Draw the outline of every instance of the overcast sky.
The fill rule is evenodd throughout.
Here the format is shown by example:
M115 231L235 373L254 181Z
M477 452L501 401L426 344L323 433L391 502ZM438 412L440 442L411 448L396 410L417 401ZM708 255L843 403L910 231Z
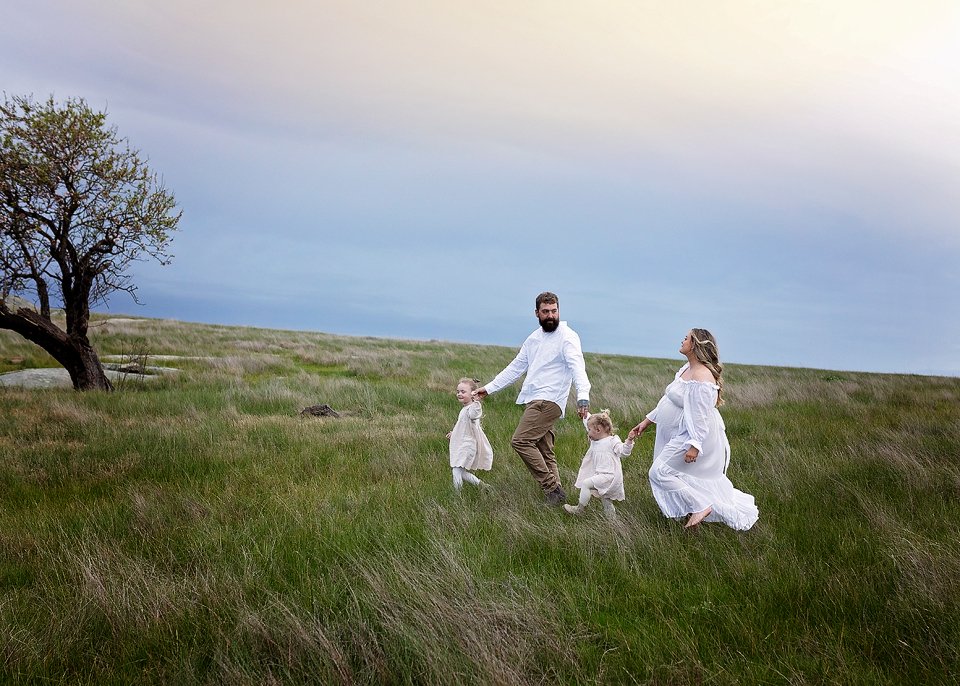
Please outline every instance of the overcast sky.
M533 297L543 289L560 294L562 316L580 333L585 351L676 358L680 340L691 326L711 328L726 362L852 370L960 375L960 4L953 0L772 0L274 1L6 0L0 27L0 87L8 94L83 98L148 157L184 210L171 266L138 265L139 307L124 294L109 304L114 313L351 334L503 344L515 348L535 326Z

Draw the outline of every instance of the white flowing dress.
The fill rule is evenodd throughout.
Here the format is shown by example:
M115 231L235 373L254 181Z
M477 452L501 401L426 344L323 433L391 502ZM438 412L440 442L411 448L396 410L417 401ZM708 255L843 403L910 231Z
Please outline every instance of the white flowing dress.
M456 423L451 434L449 445L450 467L461 467L468 470L490 470L492 466L493 454L491 445L481 427L480 422L482 415L482 404L478 401L474 401L461 409Z
M575 488L589 487L596 497L620 501L625 499L624 483L621 462L621 457L630 455L633 447L633 442L623 443L619 437L614 435L596 440L590 440L590 445L582 461L575 484ZM585 427L588 419L583 419Z
M653 411L646 417L656 424L654 460L648 473L654 498L665 517L678 518L713 507L707 522L722 522L737 530L750 529L760 516L752 496L736 489L726 475L731 452L722 417L716 407L719 387L713 383L682 379L681 375L690 366L686 363L678 372ZM684 454L692 446L700 450L695 462L685 463Z

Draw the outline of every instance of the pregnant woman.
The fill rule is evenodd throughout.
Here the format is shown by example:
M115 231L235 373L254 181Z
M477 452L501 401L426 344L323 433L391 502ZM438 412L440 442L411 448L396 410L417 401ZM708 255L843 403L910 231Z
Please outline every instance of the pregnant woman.
M634 429L639 435L652 424L656 425L654 460L648 474L654 498L664 515L671 518L688 517L685 527L693 527L703 522L722 522L737 530L748 530L757 521L759 513L752 496L736 489L726 475L730 453L724 422L717 408L722 402L722 370L715 338L708 330L696 328L688 332L679 350L689 360L679 370L655 408Z

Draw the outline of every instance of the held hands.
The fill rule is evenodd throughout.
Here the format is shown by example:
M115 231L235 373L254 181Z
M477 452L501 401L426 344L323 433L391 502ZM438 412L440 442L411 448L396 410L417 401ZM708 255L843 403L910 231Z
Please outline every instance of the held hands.
M577 406L578 416L582 419L586 419L589 415L589 401L585 400L578 400Z
M481 400L486 397L488 393L485 387L481 387L476 390L472 392L472 398L475 400Z
M640 423L631 429L628 435L630 439L635 439L642 435L643 432L649 427L652 422L648 419L644 418Z
M690 463L695 462L699 454L699 450L695 447L691 446L685 454L684 459L686 463Z

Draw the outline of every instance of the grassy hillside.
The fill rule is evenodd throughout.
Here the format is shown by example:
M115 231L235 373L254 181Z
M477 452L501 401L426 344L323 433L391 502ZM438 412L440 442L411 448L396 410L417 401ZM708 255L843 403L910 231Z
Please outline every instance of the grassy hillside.
M729 474L739 488L755 495L762 516L753 530L741 534L714 523L690 532L660 516L646 482L654 438L647 434L624 465L627 493L616 524L605 521L598 506L581 519L544 507L538 489L508 445L520 412L509 389L486 400L485 428L496 452L490 492L452 493L444 438L460 410L452 392L459 376L488 379L513 357L510 348L375 339L143 320L98 323L94 342L105 355L148 347L150 354L200 357L166 362L182 372L110 394L0 389L0 680L61 683L621 683L664 684L949 683L960 667L960 379L729 366L724 414L734 452ZM681 361L587 354L595 408L609 407L622 435L653 406ZM581 425L572 415L559 424L557 448L565 484L570 488L587 442ZM53 364L37 348L0 330L0 371ZM340 419L298 417L301 407L326 402L343 414Z

